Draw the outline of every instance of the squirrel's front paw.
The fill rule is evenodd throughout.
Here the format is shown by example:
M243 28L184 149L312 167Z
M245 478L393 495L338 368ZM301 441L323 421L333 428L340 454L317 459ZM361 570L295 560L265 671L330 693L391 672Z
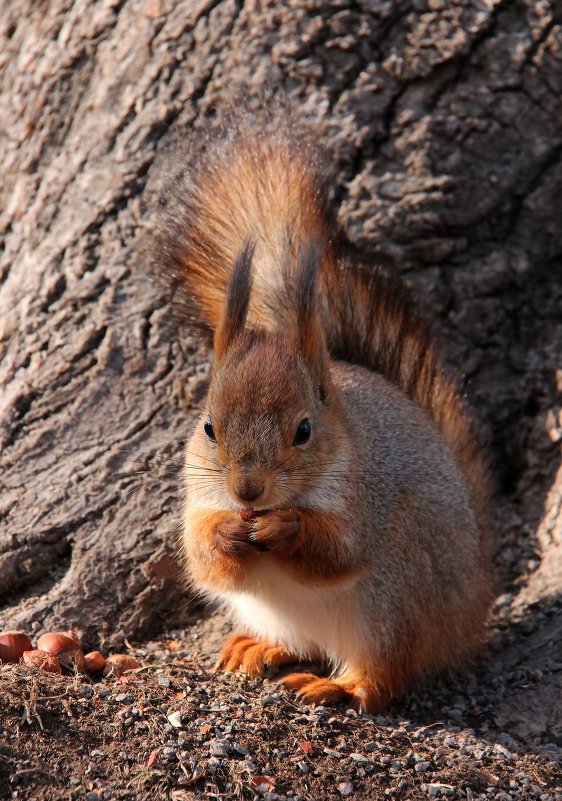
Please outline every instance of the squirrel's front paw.
M244 521L237 515L232 514L224 517L215 527L213 534L214 547L231 558L239 560L256 551L255 545L251 539L252 527L250 523Z
M295 545L300 528L300 519L298 513L292 509L270 510L253 521L250 536L252 540L266 550L273 551L290 551Z

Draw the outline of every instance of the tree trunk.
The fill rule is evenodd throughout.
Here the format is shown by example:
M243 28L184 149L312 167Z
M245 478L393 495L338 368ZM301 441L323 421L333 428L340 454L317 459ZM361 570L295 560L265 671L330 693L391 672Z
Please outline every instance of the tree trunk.
M176 143L213 117L215 109L244 92L250 106L264 95L285 94L298 112L314 122L333 153L342 220L357 243L391 256L438 318L449 360L466 378L469 397L489 436L498 494L498 562L509 604L503 604L505 626L527 616L542 643L558 642L547 658L562 663L560 625L552 613L561 604L561 483L554 483L562 436L561 210L562 162L562 18L555 2L367 0L337 3L212 0L74 0L7 0L0 9L1 133L0 400L0 585L3 627L81 627L93 645L120 641L174 621L186 602L176 544L181 505L178 476L183 442L202 392L207 354L192 340L176 336L164 294L146 278L138 242L152 197Z

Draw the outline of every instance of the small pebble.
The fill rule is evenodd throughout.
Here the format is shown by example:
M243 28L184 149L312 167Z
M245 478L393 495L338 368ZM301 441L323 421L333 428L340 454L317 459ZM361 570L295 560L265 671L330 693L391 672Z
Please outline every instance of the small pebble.
M209 750L212 757L228 757L228 749L227 745L223 742L216 740L209 742Z
M352 753L348 756L354 761L359 762L368 762L368 759L362 754L358 753L354 752L356 753Z
M421 789L426 792L429 798L439 798L439 797L452 795L454 792L454 788L450 785L438 783L432 783L428 784L422 784Z
M493 752L502 756L507 759L513 759L513 754L506 748L497 742L493 747Z
M342 758L343 754L339 751L324 747L323 750L324 753L335 758Z
M182 722L182 716L180 711L175 711L168 715L167 718L171 725L177 728L181 728Z

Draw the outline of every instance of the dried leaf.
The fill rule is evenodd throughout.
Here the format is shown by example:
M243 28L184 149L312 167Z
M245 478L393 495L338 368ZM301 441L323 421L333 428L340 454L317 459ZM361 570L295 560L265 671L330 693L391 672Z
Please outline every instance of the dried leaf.
M312 744L308 741L300 741L299 745L307 754L312 755L314 754L314 749Z
M154 749L151 753L147 761L147 767L151 767L154 765L159 749Z
M484 779L489 785L496 786L498 785L500 780L499 777L487 770L482 770L480 773Z
M198 762L193 771L192 777L191 778L191 782L193 782L200 778L204 773L205 772L205 768L203 764Z
M275 787L275 777L268 775L254 775L249 778L249 785L252 790L259 793L264 793L273 791Z

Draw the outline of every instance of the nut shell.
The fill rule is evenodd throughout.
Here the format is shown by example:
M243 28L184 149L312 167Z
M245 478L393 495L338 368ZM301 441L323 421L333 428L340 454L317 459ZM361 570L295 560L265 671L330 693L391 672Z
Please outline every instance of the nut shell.
M75 639L71 639L66 633L60 632L49 632L42 635L38 640L37 645L37 649L51 654L56 657L64 666L71 670L75 668L79 671L84 671L84 655Z
M40 650L26 650L23 655L23 664L48 672L56 673L60 674L62 672L60 663L56 657L46 651Z
M263 515L267 513L267 510L257 510L249 508L241 508L239 513L242 520L246 522L250 522Z
M84 655L84 667L87 672L93 674L101 672L104 668L106 664L106 658L98 651L93 651Z
M56 655L60 650L76 650L80 648L80 646L76 644L75 640L69 637L66 633L58 632L48 632L39 637L37 644L37 649Z
M82 643L80 637L72 630L63 630L65 631L55 632L57 634L61 634L67 637L75 642L78 648L82 649Z
M24 632L14 630L0 632L0 662L5 663L9 663L18 662L24 652L32 649L32 645L30 640Z
M139 662L133 657L127 654L112 654L107 658L104 670L104 676L113 675L119 677L126 671L141 667Z

